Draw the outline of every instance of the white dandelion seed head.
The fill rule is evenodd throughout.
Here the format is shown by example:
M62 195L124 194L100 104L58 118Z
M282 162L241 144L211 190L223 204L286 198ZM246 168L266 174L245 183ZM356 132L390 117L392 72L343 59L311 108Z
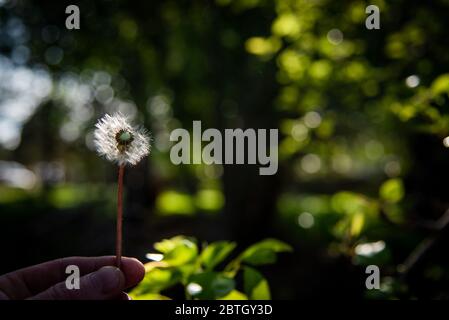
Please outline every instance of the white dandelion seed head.
M125 164L135 165L144 157L150 153L150 135L143 127L135 127L131 125L126 117L120 113L115 113L113 116L107 114L97 122L94 134L94 142L98 153L106 158L107 160L118 163L120 165L127 165Z

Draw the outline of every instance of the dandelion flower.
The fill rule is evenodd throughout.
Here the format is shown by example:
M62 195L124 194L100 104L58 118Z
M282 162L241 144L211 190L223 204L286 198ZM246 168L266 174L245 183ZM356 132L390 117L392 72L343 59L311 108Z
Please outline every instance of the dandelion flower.
M150 138L148 132L144 129L140 127L133 127L129 122L127 118L119 113L112 115L107 114L97 122L94 135L97 152L108 160L119 164L120 165L127 165L125 164L135 165L144 157L150 153Z
M97 122L94 134L97 151L100 155L105 157L109 161L115 162L119 165L118 182L117 215L116 238L116 263L119 269L121 265L122 245L123 197L123 185L124 169L127 164L131 165L135 165L144 157L150 153L150 137L148 133L144 128L132 126L126 117L119 113L112 115L107 114Z

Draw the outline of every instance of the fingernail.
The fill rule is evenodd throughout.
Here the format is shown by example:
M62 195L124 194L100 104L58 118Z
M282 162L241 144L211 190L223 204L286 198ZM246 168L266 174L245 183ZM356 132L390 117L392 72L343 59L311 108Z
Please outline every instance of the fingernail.
M102 293L108 293L116 291L121 290L124 282L124 277L122 273L118 268L110 266L106 266L93 273L92 274L92 280L96 286L98 286Z

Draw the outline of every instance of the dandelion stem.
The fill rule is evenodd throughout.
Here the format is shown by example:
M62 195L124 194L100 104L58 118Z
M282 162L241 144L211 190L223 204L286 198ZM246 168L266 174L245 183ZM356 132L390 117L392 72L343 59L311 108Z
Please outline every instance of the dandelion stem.
M123 183L124 169L124 165L119 165L118 184L118 188L117 211L117 220L116 225L117 223L116 234L116 264L119 270L121 266L122 246L122 231L123 209L123 201L122 197L123 193Z

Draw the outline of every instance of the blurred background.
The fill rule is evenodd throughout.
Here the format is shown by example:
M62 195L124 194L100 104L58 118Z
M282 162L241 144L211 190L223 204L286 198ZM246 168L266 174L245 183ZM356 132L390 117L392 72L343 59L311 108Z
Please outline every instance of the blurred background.
M150 129L154 138L151 156L126 172L125 180L124 254L144 260L154 242L180 234L196 237L199 241L234 240L240 248L270 236L292 244L295 252L283 254L276 264L261 268L270 283L274 299L326 298L449 299L448 238L449 152L449 48L447 37L448 1L373 1L289 0L107 1L42 1L0 0L0 227L0 274L50 259L75 255L105 255L114 253L117 167L97 156L93 144L94 122L106 113L120 111ZM259 176L258 165L173 165L169 158L171 130L181 127L191 130L193 120L201 120L204 128L280 128L279 171L275 176ZM381 290L365 290L365 266L376 263L381 269ZM66 30L66 6L78 4L81 14L81 30ZM380 30L367 30L365 8L372 3L380 7Z

